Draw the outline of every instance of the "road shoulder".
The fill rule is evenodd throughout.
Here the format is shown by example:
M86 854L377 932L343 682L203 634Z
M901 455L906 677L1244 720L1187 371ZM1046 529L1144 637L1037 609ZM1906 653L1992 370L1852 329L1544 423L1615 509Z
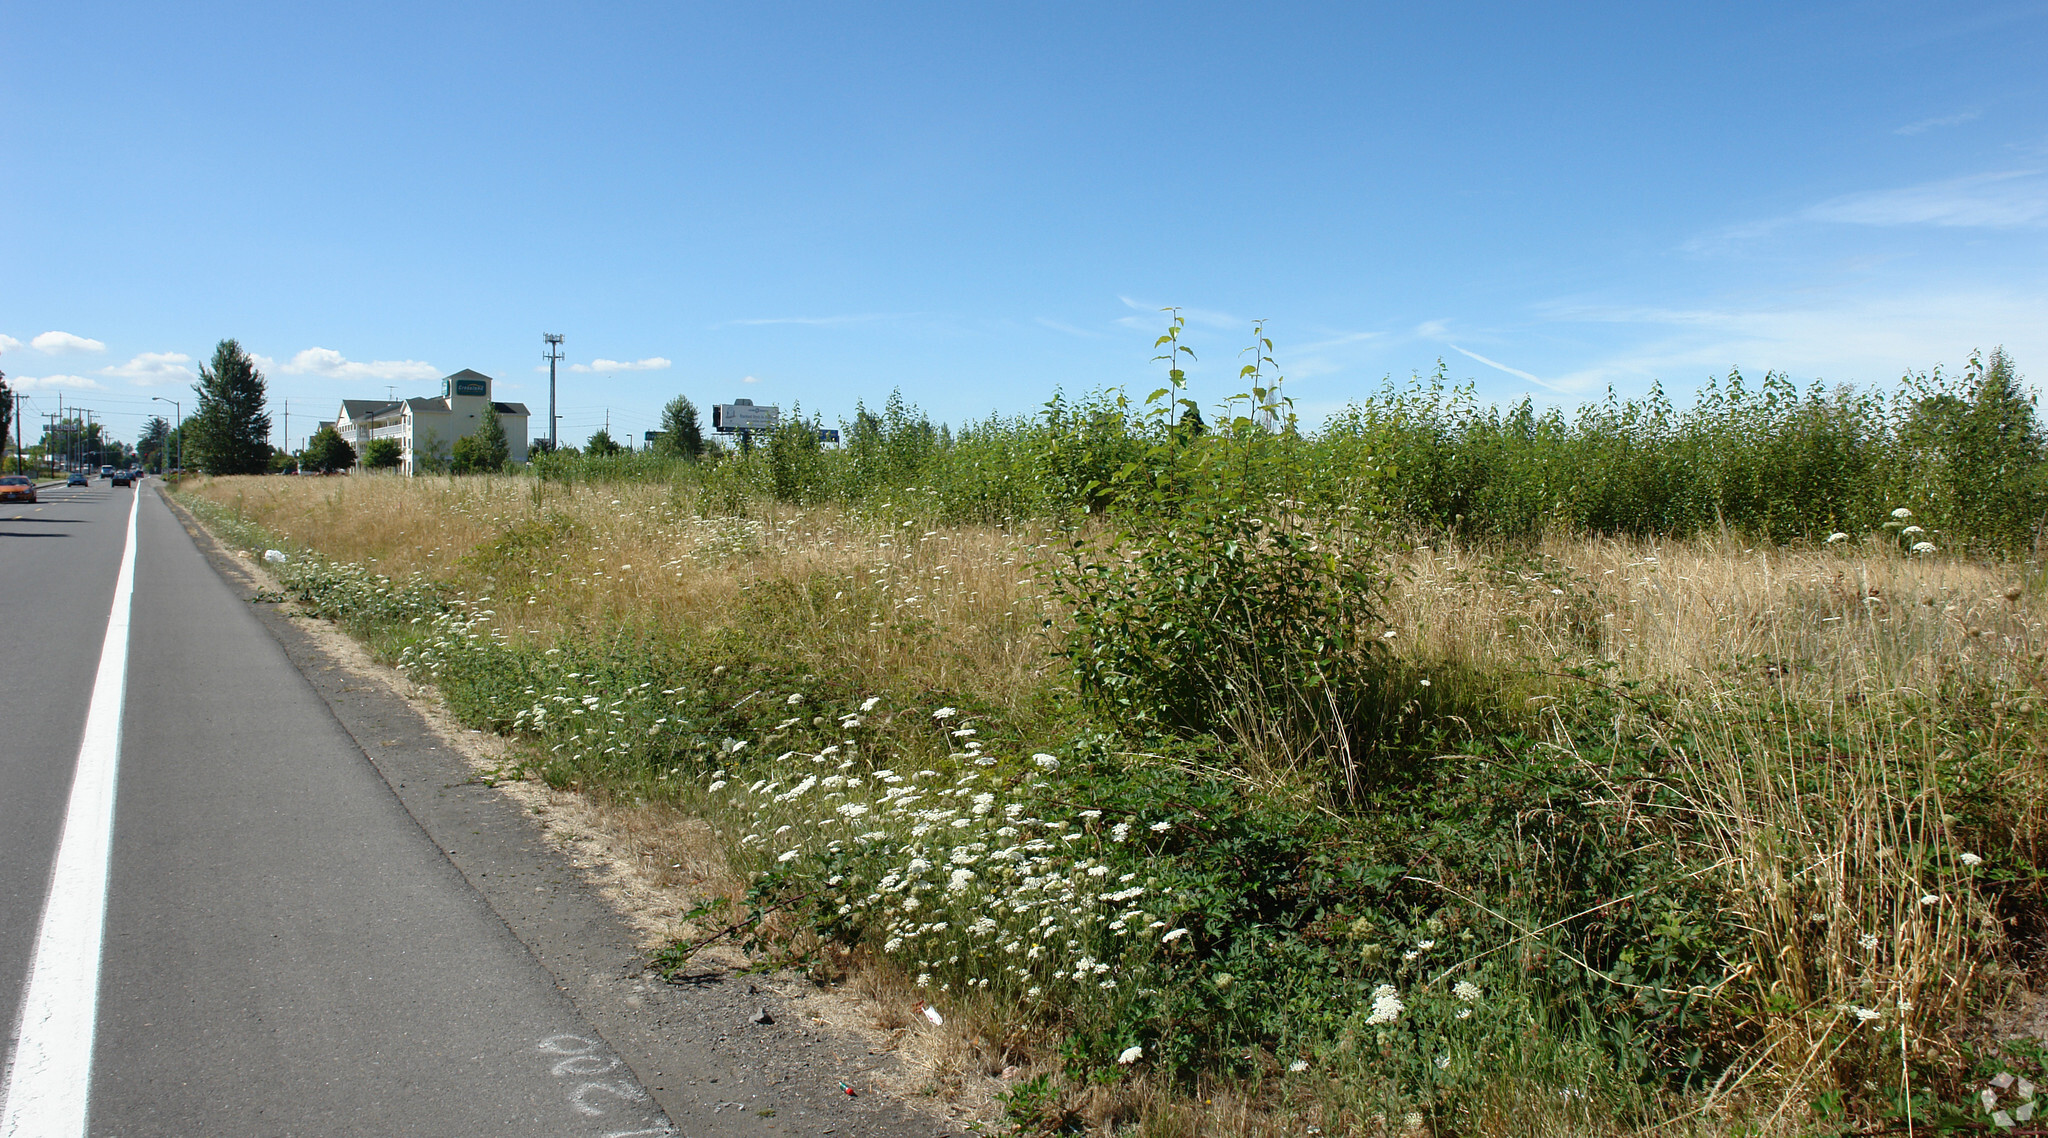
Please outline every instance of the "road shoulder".
M684 985L666 982L648 969L648 947L679 919L674 902L644 890L576 813L576 801L532 784L493 785L503 741L458 727L429 693L381 664L338 629L274 602L276 586L255 562L220 543L166 493L164 499L212 566L246 602L422 829L609 1043L684 1133L861 1135L875 1138L962 1133L968 1120L911 1108L896 1097L917 1079L894 1051L903 1033L861 1027L856 997L821 990L797 976L747 976L736 955L712 956Z

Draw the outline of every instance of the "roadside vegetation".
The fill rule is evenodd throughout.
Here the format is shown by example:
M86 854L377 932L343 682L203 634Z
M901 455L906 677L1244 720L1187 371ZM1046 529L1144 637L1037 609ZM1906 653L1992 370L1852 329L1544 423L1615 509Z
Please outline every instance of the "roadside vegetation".
M179 492L227 540L287 551L286 591L438 689L461 720L515 740L518 775L710 825L725 868L700 915L770 960L909 994L942 1011L963 1068L1008 1079L1004 1126L1024 1134L1825 1134L2026 1124L2043 1070L2033 993L2048 932L2041 896L2048 714L2035 527L2048 505L2034 408L2002 355L1880 395L1727 379L1682 413L1657 397L1563 413L1484 407L1437 376L1300 429L1259 341L1239 399L1205 414L1184 396L1177 325L1162 341L1170 383L1148 400L1055 397L1038 417L945 428L895 399L845 425L841 450L799 420L745 450L543 455L521 473L450 478L206 479ZM693 942L662 961L687 970Z

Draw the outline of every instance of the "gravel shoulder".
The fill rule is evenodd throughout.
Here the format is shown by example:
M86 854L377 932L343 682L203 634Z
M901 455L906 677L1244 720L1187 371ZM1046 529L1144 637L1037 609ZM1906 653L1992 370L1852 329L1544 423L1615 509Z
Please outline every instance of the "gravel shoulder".
M504 741L460 727L446 715L431 690L380 664L335 626L269 600L278 587L255 560L227 549L166 494L173 511L218 572L242 595L415 820L631 1068L684 1135L838 1135L877 1138L965 1134L987 1122L987 1093L936 1094L938 1059L955 1048L942 1034L905 1017L888 997L823 986L792 972L749 974L738 952L717 947L697 956L684 983L666 981L649 967L650 953L687 928L681 916L694 902L689 869L627 812L594 810L585 799L532 782L500 782L493 775L504 763Z

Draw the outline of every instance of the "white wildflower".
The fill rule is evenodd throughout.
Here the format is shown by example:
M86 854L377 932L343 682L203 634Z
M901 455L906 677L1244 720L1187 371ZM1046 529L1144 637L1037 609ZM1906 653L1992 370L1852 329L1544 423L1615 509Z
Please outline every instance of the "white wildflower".
M1921 896L1919 903L1923 906L1933 906L1939 904L1941 900L1940 896L1932 893Z
M1153 833L1162 834L1166 832L1172 828L1171 823L1166 821L1161 821L1150 824L1149 828Z
M874 696L865 700L860 706L859 710L863 713L871 712L880 701L880 697Z
M1922 555L1932 554L1937 552L1937 548L1930 542L1922 541L1913 545L1911 549L1911 553Z
M841 803L835 808L837 813L849 819L857 818L868 813L869 807L865 804L854 802Z
M1849 534L1839 531L1830 534L1826 540L1826 544L1837 544L1849 540Z
M786 704L793 706L803 703L804 698L803 693L791 693L786 699Z
M1141 1046L1133 1046L1123 1051L1119 1056L1117 1062L1122 1065L1134 1064L1142 1058L1143 1051Z
M1901 507L1891 511L1891 516L1897 520L1905 520L1910 519L1913 515L1911 510L1905 507Z
M1971 852L1967 852L1960 854L1958 859L1965 867L1974 867L1981 864L1984 859L1980 856Z
M1862 1022L1866 1022L1881 1019L1882 1013L1874 1009L1857 1007L1851 1009L1856 1018Z
M1381 984L1374 990L1372 1011L1366 1022L1370 1024L1380 1024L1396 1022L1405 1010L1405 1005L1399 998L1395 987L1390 984Z
M1161 942L1169 944L1186 936L1189 935L1189 930L1183 926L1172 930L1167 933L1161 938Z
M1055 771L1059 769L1060 763L1058 759L1052 755L1044 753L1037 753L1032 756L1032 761L1039 767L1047 771Z
M1866 933L1859 937L1859 943L1861 947L1867 951L1877 949L1879 942L1879 938L1875 935L1870 933Z
M1453 986L1453 995L1461 1001L1469 1003L1478 1000L1481 994L1479 986L1468 980L1461 980Z
M949 707L942 707L933 712L933 719L943 720L952 717L958 714L957 708Z

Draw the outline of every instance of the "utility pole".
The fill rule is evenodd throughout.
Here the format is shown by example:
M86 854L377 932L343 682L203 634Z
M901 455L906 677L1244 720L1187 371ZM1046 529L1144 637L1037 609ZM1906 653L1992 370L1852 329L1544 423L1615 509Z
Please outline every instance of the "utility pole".
M556 401L556 364L563 356L560 350L564 337L558 333L546 333L543 338L547 346L543 359L548 360L550 379L549 420L549 448L551 453L558 448Z
M290 453L289 440L289 402L287 398L283 403L283 408L281 422L281 435L283 442L283 451Z

